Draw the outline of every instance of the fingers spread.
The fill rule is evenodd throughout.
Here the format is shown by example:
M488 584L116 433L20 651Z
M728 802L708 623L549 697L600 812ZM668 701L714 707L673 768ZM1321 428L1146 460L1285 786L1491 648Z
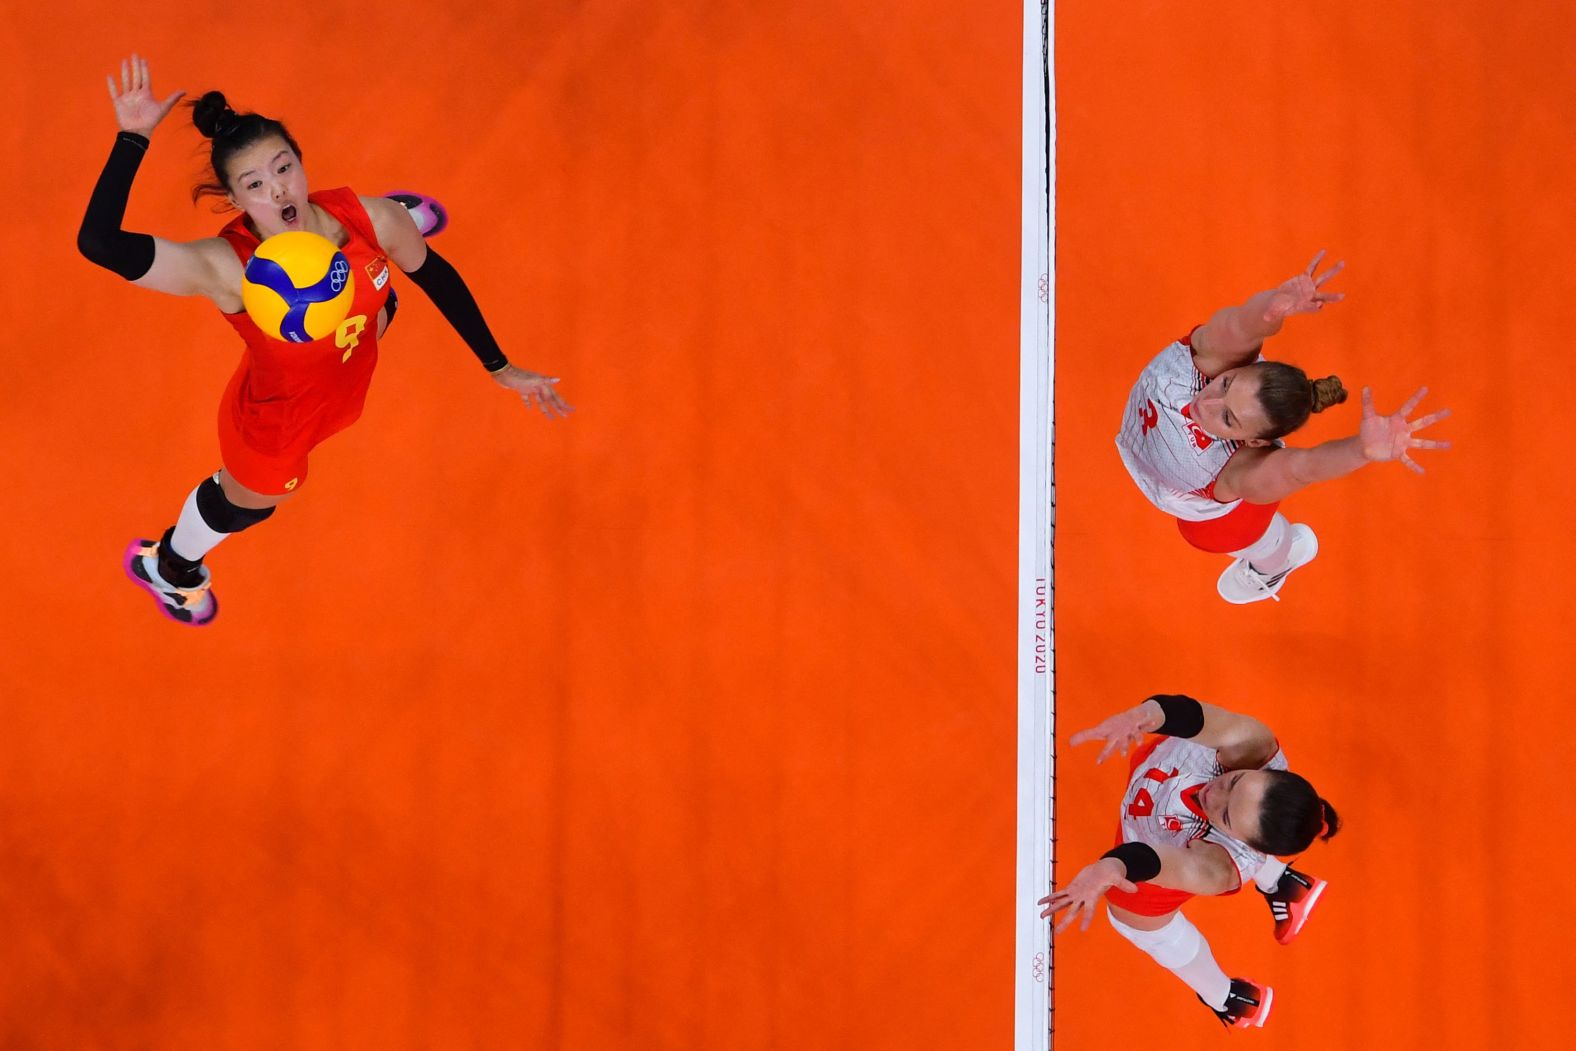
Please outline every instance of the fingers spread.
M1326 249L1320 249L1310 263L1305 272L1308 276L1312 277L1321 261L1324 257L1327 251Z
M1316 287L1323 284L1338 274L1344 269L1345 264L1344 260L1338 262L1330 269L1314 280Z
M1398 411L1397 415L1404 417L1411 413L1416 407L1427 393L1428 388L1424 386L1418 389L1403 405Z
M1409 429L1414 432L1446 418L1452 414L1450 408L1445 408L1421 418L1416 421L1411 423Z

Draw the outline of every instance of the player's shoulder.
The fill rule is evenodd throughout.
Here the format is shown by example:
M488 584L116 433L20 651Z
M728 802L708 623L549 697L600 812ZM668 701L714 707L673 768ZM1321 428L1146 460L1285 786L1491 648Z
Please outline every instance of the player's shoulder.
M231 271L239 270L242 265L242 261L236 246L222 234L211 237L203 238L188 242L184 245L199 257L207 267L223 278L227 278Z
M396 213L402 213L406 210L398 203L384 196L353 194L370 216L381 215L392 215Z
M1167 344L1154 355L1145 367L1143 376L1153 381L1167 382L1183 376L1190 377L1194 370L1192 350L1184 340L1178 339Z

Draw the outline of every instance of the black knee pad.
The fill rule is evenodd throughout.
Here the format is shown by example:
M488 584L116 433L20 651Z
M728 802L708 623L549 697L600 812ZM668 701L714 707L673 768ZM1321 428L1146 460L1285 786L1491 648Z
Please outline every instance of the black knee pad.
M196 498L197 508L205 524L216 532L229 534L239 532L263 521L274 513L275 508L252 509L239 507L230 502L215 478L209 477L198 487Z

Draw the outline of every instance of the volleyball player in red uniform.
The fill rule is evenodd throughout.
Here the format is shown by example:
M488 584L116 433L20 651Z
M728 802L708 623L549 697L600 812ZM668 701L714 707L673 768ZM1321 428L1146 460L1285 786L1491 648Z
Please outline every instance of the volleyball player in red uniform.
M299 147L282 123L253 113L237 114L219 92L208 92L192 106L193 122L211 142L212 182L198 187L196 195L220 196L242 213L212 238L177 243L121 229L132 182L153 131L184 93L177 91L161 101L153 94L146 60L134 55L108 83L120 132L91 198L77 241L85 257L142 287L171 294L204 296L217 306L244 341L245 351L221 401L218 424L222 468L191 491L177 520L158 541L136 540L126 549L127 574L157 598L163 613L184 624L210 623L218 608L203 559L225 537L261 522L306 479L311 449L358 419L377 360L378 342L397 306L391 282L391 262L423 289L497 382L551 417L570 411L554 388L559 380L512 366L495 341L473 297L454 268L427 245L404 206L380 197L362 197L344 188L309 193ZM338 245L355 273L355 296L348 316L335 332L310 344L289 343L265 336L243 310L240 291L244 265L262 239L291 229L318 233Z
M1270 904L1277 941L1287 944L1300 932L1326 884L1291 868L1276 856L1302 853L1316 838L1329 839L1341 826L1336 812L1305 779L1291 772L1275 736L1260 721L1179 695L1158 695L1070 738L1074 746L1094 739L1106 742L1096 762L1134 746L1114 848L1042 902L1044 918L1066 907L1071 910L1057 927L1058 934L1081 917L1086 929L1103 894L1112 928L1185 982L1227 1027L1261 1027L1268 1017L1274 993L1266 986L1226 975L1214 959L1206 940L1179 909L1193 895L1234 894L1246 881L1254 882Z

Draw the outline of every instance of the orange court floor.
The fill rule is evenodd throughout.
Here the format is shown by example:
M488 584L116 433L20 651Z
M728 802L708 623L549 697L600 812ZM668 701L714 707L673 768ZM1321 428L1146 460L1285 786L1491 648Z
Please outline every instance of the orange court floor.
M1 187L13 233L0 261L10 594L0 624L0 1047L23 1049L1000 1049L1013 1041L1020 31L1019 5L562 2L122 8L64 0L13 14L0 29ZM1183 691L1262 716L1347 823L1301 862L1331 887L1299 943L1280 948L1253 893L1188 907L1226 968L1276 985L1275 1015L1245 1042L1268 1049L1562 1047L1571 940L1569 795L1571 570L1563 418L1573 264L1571 12L1534 2L1084 3L1057 6L1057 497L1058 847L1063 880L1108 847L1122 776L1065 737L1152 692ZM494 387L424 296L407 280L363 420L313 454L311 478L270 521L213 552L220 619L198 632L167 623L120 574L125 542L158 535L218 458L213 416L239 347L210 304L144 293L81 259L73 236L116 126L102 79L133 49L148 56L157 90L217 88L292 127L313 187L429 191L453 212L441 240L515 362L560 376L574 417L549 424ZM1192 552L1128 482L1112 444L1127 389L1149 356L1211 311L1292 275L1322 246L1348 261L1339 307L1291 322L1270 353L1373 390L1387 410L1424 382L1454 413L1423 478L1383 465L1294 497L1285 510L1318 529L1322 551L1273 604L1229 608L1213 592L1222 560ZM1226 1036L1187 991L1101 921L1057 940L1056 1049L1215 1047ZM177 240L208 236L225 220L188 199L204 161L185 109L155 132L126 225ZM1356 398L1295 437L1300 445L1353 431Z

